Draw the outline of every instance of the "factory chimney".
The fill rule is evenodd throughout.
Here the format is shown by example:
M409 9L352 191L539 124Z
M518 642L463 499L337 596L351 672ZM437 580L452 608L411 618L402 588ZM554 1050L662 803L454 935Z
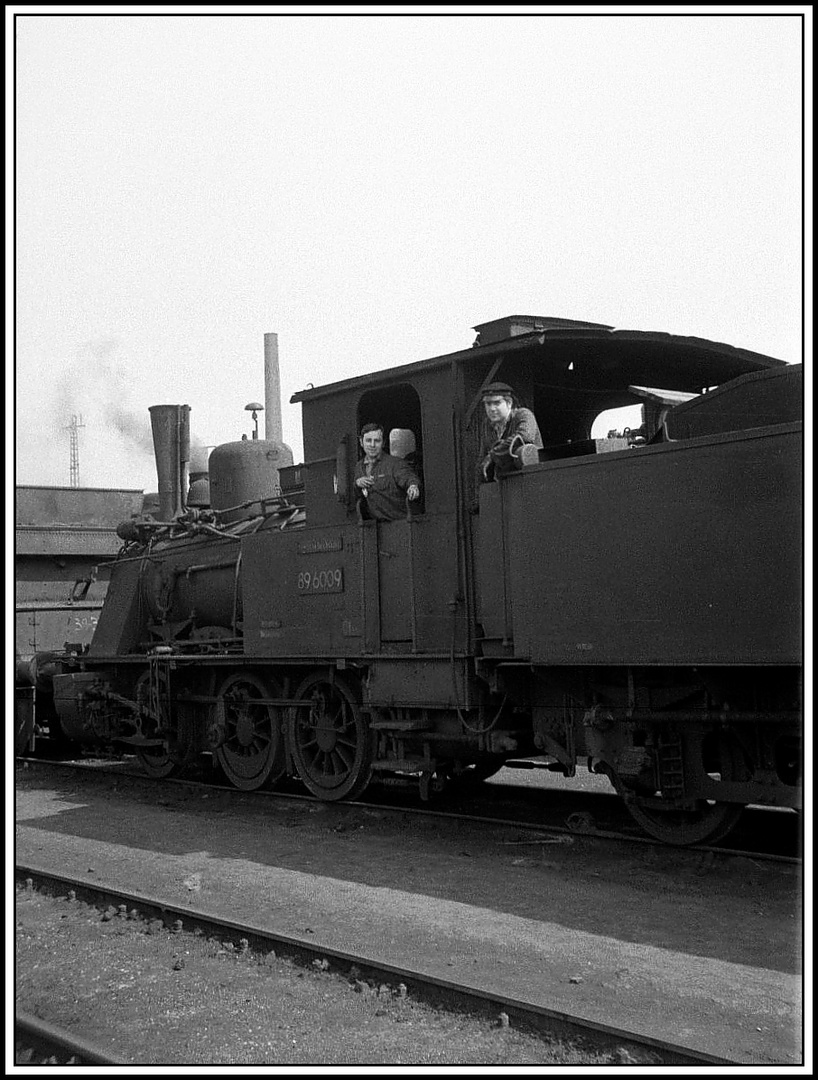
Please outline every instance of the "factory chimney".
M282 415L278 347L278 333L264 333L265 421L265 440L277 448L277 467L293 465L293 456L291 448L283 443Z
M264 333L264 369L265 391L265 438L269 441L281 446L283 441L278 348L278 333Z

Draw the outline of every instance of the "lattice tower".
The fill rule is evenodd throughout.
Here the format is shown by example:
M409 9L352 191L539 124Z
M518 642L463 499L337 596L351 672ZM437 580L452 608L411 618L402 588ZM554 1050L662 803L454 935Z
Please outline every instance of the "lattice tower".
M70 441L70 486L77 489L80 485L79 458L79 446L78 431L85 426L82 420L82 416L74 414L71 418L70 424L65 429L69 431Z

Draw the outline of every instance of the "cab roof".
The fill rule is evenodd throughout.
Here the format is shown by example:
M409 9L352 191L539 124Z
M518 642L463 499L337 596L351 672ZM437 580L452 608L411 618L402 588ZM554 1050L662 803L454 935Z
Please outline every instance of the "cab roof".
M621 373L624 389L638 370L641 384L694 392L709 386L715 386L744 374L788 365L784 361L719 342L661 332L615 329L604 325L550 317L528 316L508 316L474 326L479 336L470 348L297 392L289 399L293 403L310 400L356 387L367 387L409 378L441 366L454 364L475 365L510 354L529 352L534 362L582 360L586 380L597 370L602 381L609 387Z

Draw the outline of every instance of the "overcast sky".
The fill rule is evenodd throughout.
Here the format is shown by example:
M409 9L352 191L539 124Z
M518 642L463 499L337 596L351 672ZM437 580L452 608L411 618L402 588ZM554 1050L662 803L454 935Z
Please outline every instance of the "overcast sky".
M794 362L802 361L802 21L793 14L654 14L555 15L553 7L498 14L490 8L425 13L281 14L282 7L236 17L221 7L141 10L60 8L50 15L18 8L15 71L16 352L17 483L68 485L70 416L81 413L80 474L82 486L156 488L147 408L156 403L188 403L194 434L207 444L229 441L251 429L244 405L263 398L263 334L279 333L285 440L301 461L300 409L288 400L299 389L470 346L475 324L509 314L550 315L715 339Z

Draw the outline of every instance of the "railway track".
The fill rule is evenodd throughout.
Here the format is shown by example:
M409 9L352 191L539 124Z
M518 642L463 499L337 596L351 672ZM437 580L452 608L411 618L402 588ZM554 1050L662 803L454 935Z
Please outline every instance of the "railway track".
M372 798L345 801L343 805L414 817L502 825L519 830L544 833L550 837L588 835L603 840L640 845L667 851L668 845L634 830L600 827L594 814L581 807L582 794L574 791L565 797L577 808L564 817L563 824L483 814L475 808L464 810L416 805L398 796L387 802L376 801ZM37 767L52 768L132 779L136 781L192 790L214 791L238 797L315 803L313 795L290 791L276 791L261 789L250 792L239 791L228 784L182 777L154 778L137 767L131 768L119 762L92 765L81 761L57 761L40 758L17 758L21 762ZM723 857L737 856L765 862L801 865L801 857L767 850L756 850L749 847L701 844L687 846L684 851L710 853ZM586 796L586 799L604 800L615 809L620 809L617 797L612 792L610 796ZM780 817L781 811L767 811ZM759 830L747 830L752 836Z
M71 1066L100 1065L119 1066L127 1064L121 1059L113 1056L87 1040L36 1017L18 1011L15 1015L14 1037L15 1041L15 1065L67 1065Z
M433 976L407 966L399 967L370 956L323 946L320 942L277 933L264 927L219 918L209 913L171 903L161 897L121 890L99 882L89 883L42 867L15 864L15 881L55 896L77 898L102 909L114 906L136 912L138 917L147 920L162 919L169 932L211 935L262 955L272 951L303 966L316 965L344 977L397 988L424 1003L451 1011L498 1019L503 1024L553 1039L568 1039L598 1053L611 1054L613 1059L655 1065L739 1065L738 1061L700 1052L696 1049L618 1027L602 1024L585 1018ZM64 1054L74 1055L77 1063L115 1063L88 1043L29 1018L28 1027L22 1029L22 1043L40 1040L38 1053L47 1053L62 1062Z

